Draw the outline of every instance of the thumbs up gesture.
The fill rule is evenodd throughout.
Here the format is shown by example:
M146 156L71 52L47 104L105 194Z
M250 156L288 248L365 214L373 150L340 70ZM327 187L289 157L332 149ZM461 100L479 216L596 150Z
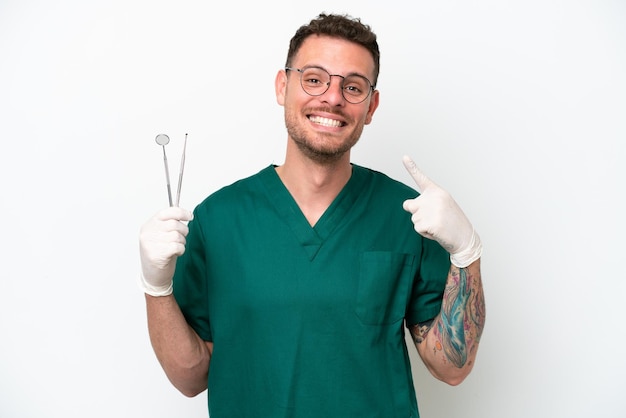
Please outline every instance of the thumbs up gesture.
M450 253L451 263L460 268L466 267L480 257L482 253L482 245L479 237L469 220L449 193L441 188L420 171L410 157L404 156L403 161L405 167L414 180L420 193L417 198L406 200L403 204L403 209L412 214L411 219L417 232L426 238L434 240Z

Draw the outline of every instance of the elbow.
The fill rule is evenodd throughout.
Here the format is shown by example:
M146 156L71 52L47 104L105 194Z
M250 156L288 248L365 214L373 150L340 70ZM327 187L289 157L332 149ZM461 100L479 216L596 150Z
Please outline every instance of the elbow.
M198 395L203 392L207 388L205 387L194 387L190 386L188 387L179 385L175 385L175 386L179 391L182 395L183 394L185 397L192 398Z
M182 377L183 376L176 377L167 375L172 385L182 394L186 397L192 398L198 395L203 392L207 389L207 381L200 378L189 378L188 376Z
M467 376L467 374L463 374L461 375L447 376L444 378L440 378L441 381L451 386L457 386L461 384L465 379Z
M445 370L438 373L431 369L431 373L434 377L443 382L451 386L457 386L461 384L466 378L470 373L472 369L472 365L467 365L461 368L450 368Z
M193 366L177 364L177 367L164 367L167 376L172 385L182 394L188 398L192 398L203 392L207 389L208 377L208 364L198 364Z

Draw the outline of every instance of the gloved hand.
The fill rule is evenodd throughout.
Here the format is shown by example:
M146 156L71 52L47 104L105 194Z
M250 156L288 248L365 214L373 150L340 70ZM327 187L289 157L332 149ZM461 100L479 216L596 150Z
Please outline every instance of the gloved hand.
M407 200L403 203L403 209L412 214L411 219L417 232L424 237L435 240L451 254L451 263L460 268L466 267L482 255L482 245L479 237L469 220L449 193L438 186L419 170L416 165L410 157L404 156L403 161L405 167L416 182L421 195L416 198Z
M193 215L190 211L177 207L169 207L160 211L150 219L141 227L139 237L141 267L140 286L145 293L154 296L166 296L172 293L173 289L172 281L177 257L183 254L185 250L186 238L189 230L185 222L192 219Z

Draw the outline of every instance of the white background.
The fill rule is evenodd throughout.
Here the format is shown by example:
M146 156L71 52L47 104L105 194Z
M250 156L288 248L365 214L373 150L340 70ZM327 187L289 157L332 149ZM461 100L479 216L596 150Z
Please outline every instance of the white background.
M626 120L626 3L617 0L423 1L410 2L347 0L312 2L86 1L0 0L0 174L1 178L0 327L0 417L206 417L206 393L188 400L172 388L154 357L146 331L143 296L137 287L139 226L167 202L161 150L153 141L157 133L167 133L173 139L167 148L174 185L184 133L189 134L181 205L191 209L215 189L283 159L286 140L281 107L275 103L273 76L284 64L289 40L296 28L322 11L358 15L377 32L382 53L379 110L354 151L352 160L411 184L400 159L409 153L429 176L452 193L473 222L484 242L483 270L488 317L476 368L460 387L449 387L435 380L417 363L414 370L422 417L626 417L624 393L625 353L624 196Z

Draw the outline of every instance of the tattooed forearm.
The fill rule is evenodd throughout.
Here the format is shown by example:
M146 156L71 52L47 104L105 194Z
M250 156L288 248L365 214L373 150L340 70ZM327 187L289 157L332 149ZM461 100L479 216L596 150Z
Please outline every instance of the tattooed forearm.
M438 333L441 337L444 352L449 360L457 367L461 367L466 363L467 357L465 333L465 312L471 292L467 278L467 274L465 269L459 269L458 276L454 274L455 280L449 282L446 290L441 312L441 321L437 325L437 329Z
M428 337L434 354L442 353L444 362L448 362L456 367L461 368L467 364L471 364L473 357L470 353L475 353L484 326L485 316L484 298L479 270L473 273L468 270L452 267L444 293L440 315L432 321L418 324L412 327L411 332L416 345L422 344Z

